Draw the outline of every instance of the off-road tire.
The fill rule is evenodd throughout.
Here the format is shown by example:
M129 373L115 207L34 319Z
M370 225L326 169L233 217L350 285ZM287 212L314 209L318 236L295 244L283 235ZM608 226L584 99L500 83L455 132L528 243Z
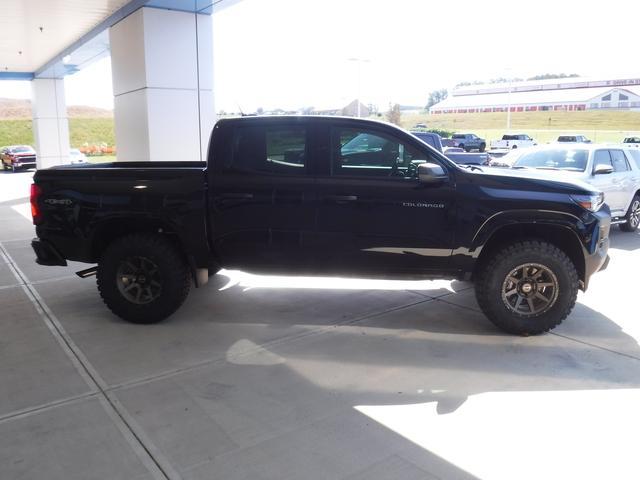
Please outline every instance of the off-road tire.
M578 276L575 266L566 254L556 246L540 240L527 240L514 243L499 250L479 266L479 270L476 276L475 287L476 299L482 311L497 327L506 332L523 336L536 335L549 331L561 323L571 312L576 302L578 287ZM504 286L512 271L518 267L527 264L537 264L549 270L557 281L555 301L538 314L520 314L509 308L503 297Z
M182 304L188 295L191 285L191 275L185 260L175 246L165 237L155 234L136 233L125 236L115 240L107 247L99 261L97 275L97 286L104 303L114 314L127 321L140 324L147 324L159 322L174 313ZM144 258L157 266L153 277L161 287L157 297L143 304L137 303L127 298L119 286L119 268L127 259Z
M635 195L632 200L628 210L625 216L626 221L619 225L621 230L625 232L635 232L640 224L640 196Z

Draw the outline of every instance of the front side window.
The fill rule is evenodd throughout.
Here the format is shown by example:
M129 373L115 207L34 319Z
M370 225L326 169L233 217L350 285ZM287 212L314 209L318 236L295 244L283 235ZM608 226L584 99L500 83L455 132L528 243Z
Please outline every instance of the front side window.
M623 151L619 150L611 150L610 153L611 153L612 163L615 172L621 172L628 171L629 167L625 156Z
M307 156L306 148L307 140L306 128L298 126L274 126L272 127L240 127L235 132L233 142L233 154L230 163L225 164L225 170L267 173L289 175L304 174Z
M601 165L612 166L611 158L608 150L597 150L594 155L594 169L598 168Z
M368 176L385 177L385 176L410 177L415 176L416 164L427 160L428 154L402 142L396 138L376 132L363 129L336 128L332 130L332 175Z

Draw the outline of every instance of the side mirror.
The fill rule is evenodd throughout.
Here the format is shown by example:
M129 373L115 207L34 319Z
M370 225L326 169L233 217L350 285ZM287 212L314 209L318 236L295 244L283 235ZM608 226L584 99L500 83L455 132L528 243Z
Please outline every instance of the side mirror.
M595 166L593 173L595 175L605 174L609 174L613 172L613 168L611 165L603 164L599 164Z
M425 162L426 163L419 163L417 169L419 182L425 184L434 184L442 182L449 178L444 169L438 164Z

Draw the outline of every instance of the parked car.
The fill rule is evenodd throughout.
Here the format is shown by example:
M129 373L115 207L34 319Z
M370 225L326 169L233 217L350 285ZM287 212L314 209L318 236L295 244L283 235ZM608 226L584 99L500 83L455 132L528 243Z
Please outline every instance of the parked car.
M446 138L442 137L441 140L443 147L443 148L450 147L456 147L455 142L456 141L451 138Z
M36 167L36 160L37 158L35 150L30 146L26 145L16 145L4 147L0 151L0 157L4 169L15 172L19 169L24 168L32 168Z
M640 147L640 137L626 137L623 141L623 142L626 146L639 147Z
M589 139L583 135L562 135L558 137L557 142L562 143L591 143L591 140Z
M548 171L550 178L561 179L577 179L587 182L604 193L604 198L611 211L613 223L618 223L623 231L634 232L640 224L640 168L630 149L616 146L595 144L593 145L556 145L532 148L522 154L513 165L513 169L532 169Z
M116 315L135 323L159 322L177 310L187 297L192 282L201 287L219 267L268 272L313 272L326 275L388 275L436 278L464 278L474 280L479 307L500 329L517 334L539 334L557 326L573 309L579 289L587 289L591 275L606 266L610 215L601 193L587 183L536 178L526 172L459 166L403 129L385 123L353 118L281 116L220 119L213 129L207 162L122 162L54 167L36 172L30 200L37 238L31 242L40 265L67 265L67 260L98 264L78 273L83 278L97 273L97 285L104 302Z
M75 148L71 148L69 152L69 155L71 164L82 163L86 163L87 159L86 155L80 151L81 150Z
M443 147L443 140L438 134L431 132L412 131L411 133L418 138L434 148L455 162L462 165L489 165L489 157L487 153L475 153L465 152L462 148L456 147Z
M457 133L452 135L452 139L455 141L453 146L461 148L468 152L472 150L479 150L480 152L484 152L486 148L486 143L485 139L481 138L474 134L468 133Z
M492 141L490 145L492 150L499 149L514 149L532 146L538 145L537 144L534 139L525 134L504 134L501 140L496 140Z

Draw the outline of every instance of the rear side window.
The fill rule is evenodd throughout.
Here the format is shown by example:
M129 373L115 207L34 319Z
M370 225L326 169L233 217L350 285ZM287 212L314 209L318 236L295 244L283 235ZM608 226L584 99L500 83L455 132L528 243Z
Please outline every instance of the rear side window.
M619 150L611 150L610 153L611 153L612 163L615 172L623 172L629 170L629 166L623 151Z
M307 161L307 128L299 126L275 126L271 127L241 127L236 129L233 140L233 153L224 166L225 171L238 171L292 175L304 174Z
M630 150L629 153L632 159L635 163L636 168L639 169L640 169L640 150Z

